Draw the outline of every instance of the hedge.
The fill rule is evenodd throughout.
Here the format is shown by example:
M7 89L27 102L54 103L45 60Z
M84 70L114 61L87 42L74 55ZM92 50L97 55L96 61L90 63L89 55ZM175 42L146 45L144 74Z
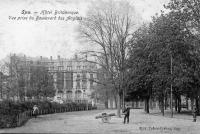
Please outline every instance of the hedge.
M33 106L36 105L39 107L39 114L47 114L63 112L74 111L86 110L87 104L81 103L70 103L60 104L55 102L43 101L35 101L29 102L31 101L23 102L17 102L7 101L3 101L1 102L0 103L0 128L6 128L15 127L23 125L28 119L32 117L32 114ZM24 120L19 122L19 117L21 118L21 115L26 112L26 116L28 111L29 118L23 119ZM92 107L92 105L90 104L88 104L88 110L96 109L96 107Z

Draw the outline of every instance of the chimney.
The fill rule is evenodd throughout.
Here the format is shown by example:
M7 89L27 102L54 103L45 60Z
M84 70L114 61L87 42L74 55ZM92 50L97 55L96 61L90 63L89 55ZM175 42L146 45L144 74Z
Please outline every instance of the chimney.
M57 56L58 60L60 60L60 55Z
M77 54L75 54L75 58L77 61L78 57Z
M52 56L50 56L50 60L52 61Z
M85 60L87 61L87 53L85 56Z

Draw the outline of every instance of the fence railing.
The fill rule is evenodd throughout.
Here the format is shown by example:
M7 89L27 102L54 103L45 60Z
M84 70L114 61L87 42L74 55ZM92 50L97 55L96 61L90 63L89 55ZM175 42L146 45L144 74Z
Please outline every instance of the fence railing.
M70 112L77 111L91 110L96 109L96 108L89 106L88 108L83 106L79 107L71 107L52 109L39 109L38 114L39 115L49 114L56 113ZM21 126L31 118L33 117L33 111L31 110L27 111L26 111L22 113L19 113L16 118L17 122L17 124L16 122L17 126Z
M21 126L23 124L28 120L29 120L32 115L32 111L26 111L22 113L19 113L17 116L17 126Z

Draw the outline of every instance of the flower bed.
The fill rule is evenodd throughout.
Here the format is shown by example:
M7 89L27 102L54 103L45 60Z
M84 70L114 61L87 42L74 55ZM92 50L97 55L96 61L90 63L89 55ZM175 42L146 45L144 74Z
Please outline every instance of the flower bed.
M15 127L23 125L26 121L32 117L32 109L34 105L37 105L39 108L39 115L44 114L58 113L65 112L75 111L88 110L96 109L96 107L92 107L92 105L91 104L75 103L69 103L61 104L53 102L54 103L47 101L22 102L18 102L4 101L0 103L0 128L6 128Z

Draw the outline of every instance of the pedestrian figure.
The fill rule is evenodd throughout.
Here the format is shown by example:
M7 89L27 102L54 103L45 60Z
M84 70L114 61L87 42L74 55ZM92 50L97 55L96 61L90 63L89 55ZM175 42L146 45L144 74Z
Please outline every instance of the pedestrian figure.
M126 105L124 111L123 109L124 116L125 114L124 119L124 124L126 123L126 119L128 124L129 122L130 108L129 109L128 105Z
M196 122L197 110L196 106L193 111L193 122Z
M35 106L34 104L33 109L33 115L36 119L39 111L39 110L36 104Z

